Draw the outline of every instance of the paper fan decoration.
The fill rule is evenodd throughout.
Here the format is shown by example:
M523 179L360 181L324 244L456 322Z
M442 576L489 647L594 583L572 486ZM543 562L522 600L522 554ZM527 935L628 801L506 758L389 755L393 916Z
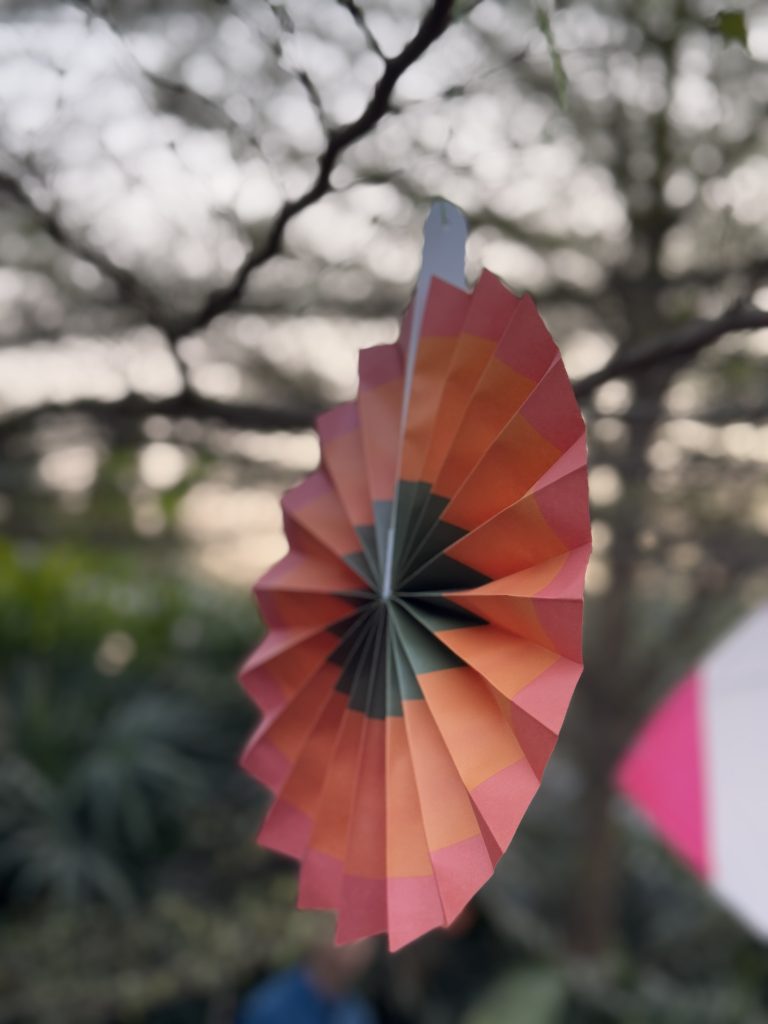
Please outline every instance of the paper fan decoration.
M464 288L464 218L454 206L438 202L427 220L423 269L397 343L361 351L358 398L318 418L322 466L282 499L290 552L254 588L269 632L242 669L241 680L264 717L243 755L244 768L276 793L258 839L264 846L301 860L299 906L336 910L338 943L386 931L392 950L454 919L486 879L513 836L538 786L581 671L583 580L590 547L584 425L560 356L530 297L517 298L485 271L471 293Z
M758 936L768 940L768 800L765 795L768 766L766 727L768 720L768 603L745 620L712 651L699 666L676 685L646 723L619 765L616 778L621 791L652 825L661 837Z

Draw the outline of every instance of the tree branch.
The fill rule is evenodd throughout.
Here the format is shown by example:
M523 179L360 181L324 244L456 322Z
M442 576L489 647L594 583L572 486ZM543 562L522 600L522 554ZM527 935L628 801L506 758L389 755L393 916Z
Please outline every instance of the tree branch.
M130 306L141 313L147 322L161 331L167 341L171 356L175 362L185 388L189 389L189 382L187 368L177 349L178 338L171 330L156 300L130 271L115 262L104 252L96 248L83 238L75 235L58 214L54 204L47 209L39 204L19 178L0 170L0 190L11 196L22 208L28 212L55 243L75 257L89 264L114 286L119 296Z
M389 110L392 94L400 78L444 32L450 23L455 0L433 0L413 37L398 54L384 61L384 69L363 112L357 119L328 131L325 151L320 156L315 179L301 196L283 203L264 240L255 244L244 258L228 284L211 292L198 310L190 315L183 314L172 320L162 312L156 300L130 271L114 262L111 258L71 232L53 208L42 208L19 179L0 171L0 188L31 213L52 239L72 254L93 266L116 287L122 298L141 310L148 322L162 331L169 341L172 352L187 386L186 368L178 357L176 345L181 338L208 325L215 317L233 307L241 297L252 272L273 257L280 249L286 228L292 219L331 190L331 176L342 154L374 128Z
M389 110L390 100L395 87L402 76L446 29L450 22L454 0L434 0L419 26L415 35L399 54L385 61L384 70L376 85L366 108L358 118L329 132L325 151L320 156L318 169L314 181L302 195L283 204L263 242L250 250L227 285L212 292L199 310L188 317L180 319L173 329L174 337L179 338L204 327L217 316L230 308L239 300L254 269L266 262L279 251L287 225L300 213L331 190L331 175L344 151L374 128Z
M378 42L370 28L363 12L354 0L337 0L340 6L344 7L350 14L362 32L370 49L378 56L384 60L387 60Z
M162 327L162 323L154 307L154 302L132 273L112 260L104 253L96 249L83 239L75 236L58 215L54 206L47 210L41 206L18 178L5 172L0 172L0 189L13 198L21 207L27 211L56 243L76 257L96 268L104 278L112 282L121 297L141 310L153 325Z
M158 93L164 94L166 98L173 97L182 104L197 105L209 115L210 120L229 133L229 137L232 141L239 139L256 152L267 163L261 145L255 134L249 131L227 112L226 108L182 82L169 79L162 75L150 71L137 63L138 70ZM180 117L178 110L171 107L171 112ZM167 102L161 100L168 108Z
M615 378L635 375L649 370L659 365L674 362L681 362L718 340L726 333L768 327L768 312L752 306L738 306L729 310L719 318L709 321L695 321L653 342L628 351L620 350L602 369L574 383L574 390L578 398L589 396L600 384Z
M86 416L109 423L140 420L151 416L164 416L170 419L191 418L221 423L227 426L251 430L272 431L280 430L293 431L312 428L315 416L323 410L322 406L301 408L271 407L222 402L204 397L191 390L184 390L177 395L161 399L150 399L134 393L116 401L85 399L67 403L53 403L29 409L4 417L0 422L0 441L25 432L47 416Z
M43 417L77 414L107 421L134 420L154 415L172 418L193 417L200 420L219 421L229 426L263 431L312 429L316 415L324 409L322 401L299 408L254 406L243 403L227 403L207 398L187 388L175 396L155 401L139 395L131 395L115 402L87 399L65 404L48 404L8 416L0 420L0 441L31 427ZM768 312L754 307L739 307L728 311L718 319L693 323L633 352L621 352L602 369L574 383L577 398L587 398L598 386L609 380L644 372L662 364L684 360L730 332L768 327ZM719 417L717 422L738 417L737 410L728 410L727 414ZM749 418L749 409L742 415Z

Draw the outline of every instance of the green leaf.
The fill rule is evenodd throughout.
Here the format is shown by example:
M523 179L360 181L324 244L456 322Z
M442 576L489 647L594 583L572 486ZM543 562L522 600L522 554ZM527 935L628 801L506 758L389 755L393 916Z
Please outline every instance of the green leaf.
M568 81L560 53L556 43L549 13L539 5L536 10L536 17L538 26L545 38L553 70L556 90L559 104L564 111L567 106L567 93Z
M726 43L735 42L748 49L748 40L746 18L743 11L730 9L718 11L715 21L716 29Z

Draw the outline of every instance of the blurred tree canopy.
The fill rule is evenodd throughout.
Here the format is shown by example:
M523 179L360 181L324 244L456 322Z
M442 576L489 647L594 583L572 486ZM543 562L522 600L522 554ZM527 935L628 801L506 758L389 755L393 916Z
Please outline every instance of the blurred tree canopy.
M354 392L357 350L393 338L418 267L422 221L433 195L459 203L470 219L469 278L485 264L517 291L532 291L562 349L588 422L595 549L588 580L587 666L556 757L520 834L480 899L477 923L454 943L434 935L381 965L372 988L385 1020L684 1022L768 1021L768 964L762 951L629 816L611 795L610 769L644 714L714 636L768 591L768 121L768 11L755 0L725 8L720 0L540 0L7 0L0 15L0 530L0 1021L230 1020L237 990L254 975L294 956L316 924L292 913L292 873L249 843L263 804L234 762L253 719L234 682L235 667L259 633L244 587L283 553L278 496L317 461L313 416Z

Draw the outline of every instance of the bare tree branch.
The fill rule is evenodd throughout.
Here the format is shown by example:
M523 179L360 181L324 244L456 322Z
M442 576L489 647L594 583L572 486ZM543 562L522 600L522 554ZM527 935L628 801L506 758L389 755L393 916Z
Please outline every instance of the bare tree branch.
M254 269L268 261L279 251L286 227L293 218L331 190L331 175L345 150L373 129L389 110L392 93L400 78L449 26L455 0L434 0L409 43L395 56L387 60L367 106L357 119L328 131L326 148L320 157L316 176L310 187L300 196L284 203L271 225L265 239L252 247L227 285L211 292L200 308L189 316L181 316L171 321L154 298L131 272L75 234L67 227L53 206L47 209L41 206L19 178L0 171L0 188L31 213L52 239L75 256L95 267L108 280L112 282L123 299L141 311L149 323L163 331L191 402L195 399L190 389L186 367L178 352L178 340L202 328L238 302Z
M130 306L140 312L145 322L160 330L168 342L169 349L185 388L189 387L187 368L176 347L176 341L154 296L144 288L133 273L74 232L59 215L53 203L47 209L37 201L20 177L0 171L0 189L31 215L55 243L72 255L96 268L105 280L111 282L122 299ZM35 171L29 161L28 170Z
M117 401L83 400L67 404L48 404L0 419L0 440L29 428L42 418L49 415L78 414L104 420L138 419L153 415L164 415L170 418L193 417L200 420L219 421L234 427L265 431L311 429L315 416L325 408L321 400L314 406L298 408L256 406L237 403L225 403L204 397L187 387L172 398L153 400L135 394ZM730 332L768 327L768 312L754 307L739 307L714 320L694 323L633 351L621 352L602 369L575 383L574 388L577 397L586 398L601 384L609 380L648 371L656 366L686 359ZM750 417L750 410L729 409L714 420L720 422Z
M19 178L0 170L0 190L13 198L22 208L26 210L54 241L73 255L95 267L105 279L111 281L122 298L142 310L149 322L156 326L163 326L152 298L130 271L116 263L105 253L95 248L83 238L77 237L63 221L53 205L48 210L40 205Z
M738 421L742 421L754 424L768 420L768 403L764 402L760 404L752 403L745 405L738 405L722 406L688 415L668 416L669 420L678 419L687 419L715 426L727 424Z
M340 6L344 7L351 15L363 34L370 49L384 60L387 60L378 42L372 32L368 24L363 12L354 0L337 0Z
M327 130L328 120L319 91L317 87L305 69L296 69L293 73L294 77L298 80L305 92L313 108L322 127Z
M232 140L240 140L257 153L266 162L262 147L256 135L247 129L228 113L225 107L182 82L173 80L145 68L136 61L139 70L156 90L169 96L173 96L182 103L195 104L207 112L211 120L227 132Z
M95 247L85 239L74 234L58 213L54 204L46 208L39 203L19 178L0 170L0 190L11 196L20 206L30 214L54 242L72 255L97 269L104 278L112 283L120 296L127 304L141 313L146 322L159 329L167 340L170 353L177 367L185 389L189 387L187 368L177 349L177 340L161 312L157 301L132 272L114 261L103 251ZM28 161L28 170L34 169Z
M217 316L237 303L253 270L266 262L279 251L286 227L295 216L314 203L331 190L331 175L344 151L374 128L389 110L392 93L400 78L448 27L455 0L434 0L410 42L395 56L385 61L384 70L376 85L366 108L358 118L329 132L325 151L320 156L318 170L314 181L304 193L295 199L285 202L276 217L264 241L250 250L227 285L212 292L200 309L189 317L181 318L173 329L174 337L179 338L204 327Z
M768 420L768 403L764 402L735 403L716 407L709 409L698 409L687 412L666 412L660 415L658 410L644 403L635 401L630 408L621 413L611 414L611 418L615 418L627 423L655 422L661 425L682 421L693 421L706 425L721 426L740 421L756 424Z
M151 416L164 416L170 419L192 418L199 421L219 422L228 426L260 431L294 431L312 428L315 416L323 410L321 403L315 408L269 407L236 403L226 403L204 397L191 390L184 390L177 395L161 399L152 399L136 394L114 401L87 399L66 403L54 403L23 410L0 419L0 441L25 432L47 417L82 416L109 423L141 420Z
M713 343L729 332L751 330L768 327L768 312L755 307L742 305L729 310L719 318L708 321L694 321L677 331L633 350L622 350L601 369L575 383L574 388L577 397L582 398L587 396L604 382L620 377L636 375L662 364L673 362L681 362Z

